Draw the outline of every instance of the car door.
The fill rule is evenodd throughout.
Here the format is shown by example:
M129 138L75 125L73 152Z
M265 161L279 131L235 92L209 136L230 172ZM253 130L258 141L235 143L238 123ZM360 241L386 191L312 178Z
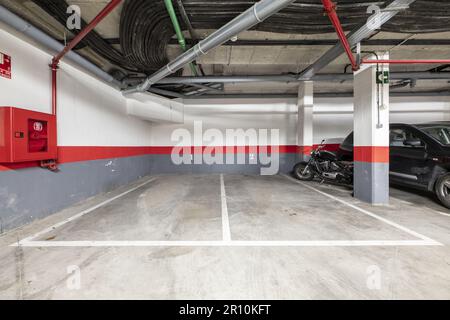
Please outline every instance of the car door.
M404 184L420 186L426 186L428 177L430 173L427 156L427 145L423 138L410 128L406 127L393 127L390 131L390 175L391 181L398 182ZM415 140L419 140L422 142L417 146L406 145L405 142Z

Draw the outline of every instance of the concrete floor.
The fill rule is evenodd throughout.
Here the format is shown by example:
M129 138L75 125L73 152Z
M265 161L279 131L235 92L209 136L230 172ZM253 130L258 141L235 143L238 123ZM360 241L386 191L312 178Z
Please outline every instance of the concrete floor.
M10 232L0 237L0 298L7 299L385 299L450 299L450 213L427 194L414 194L409 190L391 189L392 197L390 206L377 207L361 203L351 197L351 192L344 188L314 183L303 184L283 176L201 175L167 175L150 177L110 193L98 196L31 225Z

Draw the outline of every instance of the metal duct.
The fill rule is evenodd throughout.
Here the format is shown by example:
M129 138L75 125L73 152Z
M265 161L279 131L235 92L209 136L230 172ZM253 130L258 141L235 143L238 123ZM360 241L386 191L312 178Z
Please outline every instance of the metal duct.
M142 92L148 90L150 86L162 79L182 68L187 64L194 61L200 56L205 54L212 49L224 43L241 32L249 29L296 1L294 0L262 0L221 28L203 40L195 46L149 77L141 84L130 89L124 91L124 95L137 92Z
M245 83L268 82L282 82L287 83L302 82L306 80L300 80L294 75L258 75L254 76L215 76L193 77L171 77L160 80L157 84L192 84L215 83ZM394 72L389 76L393 80L415 79L422 80L450 80L450 72ZM331 82L336 81L352 81L354 76L350 74L318 74L309 79L312 81L327 81Z

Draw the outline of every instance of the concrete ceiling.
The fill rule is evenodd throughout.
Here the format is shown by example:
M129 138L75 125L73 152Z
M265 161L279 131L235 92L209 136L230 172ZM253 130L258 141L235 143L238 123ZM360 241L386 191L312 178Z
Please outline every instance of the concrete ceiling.
M298 73L311 64L330 48L329 46L234 46L230 45L217 48L199 60L208 75L273 75L291 72ZM0 0L0 4L4 5L54 37L61 40L72 37L70 33L50 16L32 2L28 0ZM400 46L382 47L364 46L362 50L373 51L389 51L393 59L429 59L433 58L450 59L450 46ZM295 84L265 83L254 83L256 84L234 85L230 84L225 86L225 91L232 93L292 93L296 91ZM336 34L308 35L280 34L250 31L241 33L238 38L242 40L274 40L337 39ZM97 27L96 31L106 39L115 39L119 37L120 6ZM84 21L91 21L108 1L102 0L67 0L68 3L80 6ZM380 32L371 39L450 39L450 33L420 34L401 34ZM343 92L352 90L351 82L339 83L317 83L316 87L318 91L328 92L335 91ZM446 81L419 81L415 90L450 90L450 84ZM348 61L344 54L321 72L328 73L343 73ZM79 52L109 71L112 65L89 49L84 47ZM423 71L436 67L432 65L411 65L407 66L392 66L392 71ZM168 58L174 58L181 52L177 45L171 45L168 49ZM197 30L199 37L205 37L213 30ZM396 91L407 91L412 90L407 87ZM188 67L183 74L190 75Z

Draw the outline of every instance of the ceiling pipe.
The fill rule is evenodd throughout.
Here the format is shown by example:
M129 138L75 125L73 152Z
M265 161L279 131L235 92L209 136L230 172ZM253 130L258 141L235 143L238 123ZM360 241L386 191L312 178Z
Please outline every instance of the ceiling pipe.
M53 57L52 62L50 66L52 73L52 113L56 116L57 108L57 71L59 67L59 63L64 56L70 52L102 21L123 1L121 0L113 0L108 3L100 13L84 28L55 56Z
M177 15L173 6L172 0L164 0L165 5L173 26L180 46L184 53L187 50L185 38L180 26ZM193 63L190 63L189 65L193 74L193 75L197 76L198 74L196 67Z
M266 75L244 76L215 76L193 77L169 77L161 80L156 84L192 84L215 83L247 83L270 82L295 83L310 80L320 82L327 81L331 82L338 81L353 81L353 74L345 74L318 74L309 79L305 78L299 79L294 75ZM391 79L396 80L415 79L420 80L450 80L450 72L394 72L390 76Z
M206 54L211 50L219 46L238 34L251 28L294 2L295 0L262 0L253 6L224 26L200 42L192 48L181 55L161 69L149 77L142 83L129 89L124 90L122 94L128 94L147 91L152 85L171 74L179 70L189 63Z
M306 78L310 78L319 72L345 52L340 42L323 54L317 61L316 61L299 74L298 79ZM378 25L377 27L380 27L397 15L401 11L406 9L417 0L394 0L383 10L378 15L374 17ZM348 41L351 47L355 46L375 33L377 31L368 23L366 23L356 30L352 31L348 36Z
M191 103L190 101L200 100L229 99L298 99L298 94L293 94L289 93L283 94L271 94L249 93L247 94L211 94L200 96L186 97L185 101ZM391 92L390 95L392 97L446 97L450 96L450 91L418 91L416 92ZM353 98L353 92L319 92L314 94L314 98Z
M411 64L446 64L450 63L450 59L444 59L438 60L440 59L436 59L432 60L362 60L361 64L402 64L406 65Z
M353 54L351 46L349 42L343 29L338 16L336 12L336 4L329 0L322 0L324 8L334 27L342 45L348 57L353 70L353 71L357 71L359 68L358 64Z
M0 21L5 24L35 41L50 50L56 52L61 52L65 47L59 42L13 13L0 4ZM116 87L120 88L122 87L122 83L103 70L76 53L71 51L66 54L66 59L76 64L102 80Z
M64 48L59 54L54 57L52 63L54 66L58 64L61 59L69 52L80 42L105 18L123 1L121 0L111 0L93 20L75 36L75 38L66 46Z
M236 41L229 41L223 44L226 46L296 46L334 46L340 42L332 39L298 39L270 40L253 40L239 39ZM408 39L405 43L405 39L368 39L361 41L361 44L365 46L373 46L377 47L382 46L397 46L401 44L403 46L450 46L450 40L446 39ZM196 41L190 39L186 39L186 45L191 46L196 45ZM106 39L111 44L120 44L119 39ZM178 44L177 40L170 40L169 44L174 45Z

